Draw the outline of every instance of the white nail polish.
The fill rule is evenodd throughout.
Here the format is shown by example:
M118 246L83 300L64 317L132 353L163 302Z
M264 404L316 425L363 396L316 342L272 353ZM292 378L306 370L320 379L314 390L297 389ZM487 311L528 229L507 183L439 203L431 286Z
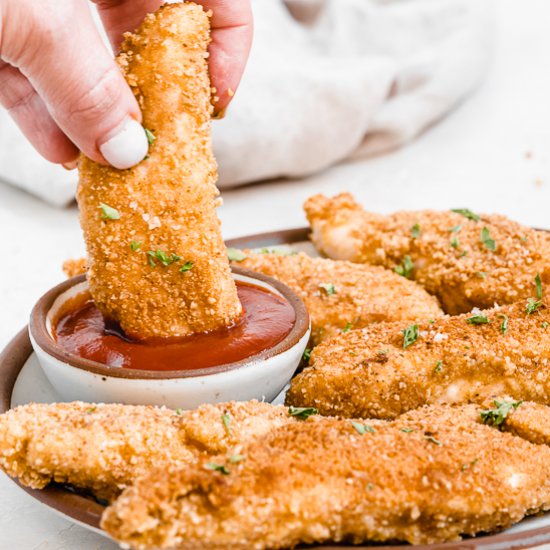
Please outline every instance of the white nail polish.
M142 161L147 154L148 150L148 141L143 126L133 119L128 118L121 130L117 134L101 145L99 148L104 158L113 166L118 169L127 169L132 167Z

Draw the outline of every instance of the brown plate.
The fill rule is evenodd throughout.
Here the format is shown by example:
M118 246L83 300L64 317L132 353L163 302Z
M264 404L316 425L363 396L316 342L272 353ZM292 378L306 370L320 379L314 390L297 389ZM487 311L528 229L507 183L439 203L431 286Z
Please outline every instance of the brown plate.
M370 549L383 548L387 550L401 550L405 548L420 550L501 550L531 548L550 543L550 515L549 513L547 525L535 528L528 527L518 532L504 532L493 535L480 536L461 541L441 544L415 546L403 545L393 545L353 546L359 549ZM59 512L71 520L91 529L98 530L101 515L104 507L91 498L77 494L63 486L53 484L42 490L30 489L17 484L25 491L40 503ZM27 327L18 333L0 355L0 413L6 412L11 406L14 385L21 371L32 353ZM229 240L226 246L238 248L252 248L303 243L308 240L309 228L298 228L287 230L260 234ZM326 545L307 547L327 550L340 548L344 545L334 546Z

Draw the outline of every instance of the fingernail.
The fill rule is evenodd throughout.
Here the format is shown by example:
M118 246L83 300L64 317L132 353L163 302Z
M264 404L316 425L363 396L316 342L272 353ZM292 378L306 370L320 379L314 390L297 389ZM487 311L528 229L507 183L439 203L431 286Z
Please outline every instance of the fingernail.
M225 117L227 108L225 108L223 109L218 111L213 115L213 119L218 120L220 120L224 118Z
M121 170L130 168L136 165L144 159L148 152L148 141L143 126L133 119L128 118L124 123L121 129L115 135L99 146L99 148L104 158L114 167Z
M66 163L62 163L62 167L67 170L70 171L71 171L77 168L78 163L76 159L75 161L71 161Z

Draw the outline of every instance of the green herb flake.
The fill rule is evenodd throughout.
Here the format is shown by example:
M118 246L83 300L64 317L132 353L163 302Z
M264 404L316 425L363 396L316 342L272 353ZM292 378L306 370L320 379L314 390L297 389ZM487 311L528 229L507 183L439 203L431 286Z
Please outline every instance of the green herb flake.
M328 297L329 296L336 294L336 288L334 284L330 283L322 283L318 285L320 289L324 291Z
M245 456L240 454L234 454L230 456L230 460L229 458L231 464L236 464L244 460L245 458Z
M294 250L283 247L264 247L259 249L253 249L253 252L257 254L270 254L282 256L293 256L298 254L298 252Z
M503 335L506 335L508 331L508 326L509 320L508 316L507 316L503 314L499 314L499 318L503 319L500 325L500 330Z
M483 410L480 412L480 416L483 422L483 423L495 426L499 426L503 424L510 412L518 408L522 401L501 401L495 400L494 402L495 408L491 409Z
M130 247L133 252L135 252L139 251L142 245L142 243L134 240L130 243Z
M396 273L406 278L409 278L411 273L414 268L414 264L411 259L410 255L406 255L403 259L401 264L395 267L394 270Z
M311 356L312 350L311 348L306 348L304 351L302 358L303 361L308 362L309 362Z
M483 227L480 237L481 242L485 245L486 248L492 251L496 251L496 242L491 238L489 229L487 227Z
M414 429L410 428L403 427L405 428L401 428L400 431L406 433L411 433L415 431Z
M188 261L184 263L184 265L178 270L183 273L190 271L194 266L194 263L190 261Z
M468 219L476 222L480 220L480 216L468 209L451 209L452 212L459 214L463 216Z
M230 473L229 469L224 465L222 465L215 463L205 463L204 468L209 470L216 471L217 471L224 475L229 475Z
M547 321L543 321L541 324L541 326L544 330L545 329L549 326L548 325Z
M451 227L448 231L452 233L458 233L462 229L462 225L458 225Z
M411 234L413 239L417 239L419 238L421 234L420 225L417 223L413 225L411 229Z
M486 279L487 277L487 273L485 272L476 272L476 276L481 279Z
M479 458L477 458L472 461L467 463L462 464L461 469L461 471L464 471L468 469L472 468L476 465L479 460Z
M479 325L486 324L490 323L490 321L485 315L481 314L476 314L466 319L467 323L473 325Z
M439 373L442 371L443 361L439 360L439 362L438 360L434 369L434 372Z
M159 249L155 251L147 251L147 256L148 262L152 267L156 267L157 261L166 267L176 262L178 262L181 258L177 255L173 253L168 254L163 251Z
M459 247L460 246L458 237L452 237L450 241L450 244L452 248L458 249Z
M461 258L466 256L468 255L468 251L465 250L461 252L460 256Z
M150 129L144 128L144 129L147 139L149 146L151 146L154 142L156 139L156 137Z
M430 435L425 435L424 437L430 442L435 444L439 446L442 446L443 444L441 441L437 440L434 436Z
M353 427L360 435L364 435L366 433L375 433L376 431L372 426L353 421L352 420L352 425Z
M296 417L301 420L307 420L310 416L318 414L318 409L311 407L296 407L290 406L288 410L290 416Z
M225 413L221 415L221 419L228 436L229 435L230 436L232 432L231 433L231 428L230 423L231 425L231 419L230 415L226 412L223 412Z
M342 330L341 332L343 333L347 333L348 332L352 329L353 325L353 323L349 322L347 322L345 326Z
M97 407L95 406L94 406L90 408L85 411L86 414L90 414L96 411Z
M247 259L247 255L241 250L234 248L228 248L227 251L227 256L229 261L236 262L241 262Z
M176 414L181 416L183 414L184 410L185 409L178 408L175 412Z
M529 315L534 313L541 306L542 302L541 300L536 300L533 298L528 298L525 311Z
M417 341L419 334L419 328L417 324L413 324L408 327L402 331L404 337L403 342L403 349L406 350L409 346L413 344Z
M542 284L540 274L537 274L535 278L536 291L536 295L539 300L541 300L543 296Z
M100 203L99 207L101 211L101 219L106 220L119 220L120 218L120 214L118 210L103 203Z
M370 482L369 482L366 487L367 491L372 491L374 489L374 485Z

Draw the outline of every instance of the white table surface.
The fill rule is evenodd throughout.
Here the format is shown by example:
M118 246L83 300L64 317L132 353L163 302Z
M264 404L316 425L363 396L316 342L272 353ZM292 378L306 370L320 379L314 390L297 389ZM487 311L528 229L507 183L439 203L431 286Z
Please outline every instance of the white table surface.
M446 119L409 146L393 154L357 163L340 166L306 180L269 183L224 193L225 204L220 211L225 236L229 238L250 233L304 225L301 202L315 192L333 193L343 190L350 190L372 211L387 212L397 209L445 208L466 206L478 211L503 213L524 223L540 227L550 227L550 32L550 3L546 0L499 0L496 17L495 60L484 84L473 96ZM22 192L0 184L0 233L1 237L0 294L0 350L26 322L33 303L45 291L63 278L60 266L65 259L84 254L76 208L60 210L46 205ZM63 550L67 549L104 550L116 548L112 543L43 509L0 474L0 550Z

